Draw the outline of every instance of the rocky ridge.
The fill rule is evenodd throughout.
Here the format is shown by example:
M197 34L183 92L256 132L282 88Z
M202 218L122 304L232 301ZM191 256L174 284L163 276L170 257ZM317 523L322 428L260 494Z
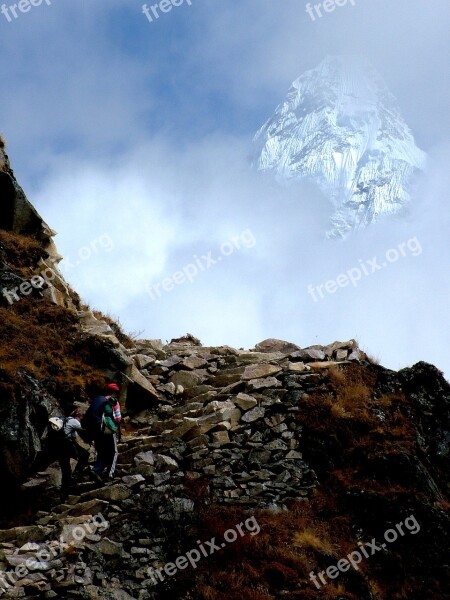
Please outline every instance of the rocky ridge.
M450 403L450 388L434 368L422 363L398 374L369 363L354 341L272 352L283 341L269 340L262 343L263 352L238 350L228 347L203 347L190 335L164 346L160 340L143 340L127 352L137 369L157 389L159 400L126 416L126 430L120 445L119 474L114 481L101 487L89 482L79 483L66 503L38 512L33 525L0 531L0 563L3 573L34 560L38 552L47 548L52 558L32 565L5 597L142 599L170 597L175 592L171 582L155 586L151 568L159 568L184 548L183 540L194 527L197 513L218 505L241 506L247 515L262 510L285 511L314 497L327 480L328 473L342 466L374 472L375 464L383 455L384 465L376 477L379 484L387 476L398 483L410 480L421 499L415 510L436 512L430 504L444 501L449 489L443 475L449 467L448 407ZM320 421L314 428L306 414L322 394L329 395L343 374L372 371L373 397L397 396L400 391L410 394L409 423L416 431L408 433L408 440L419 440L414 450L403 440L402 453L395 457L388 443L377 456L375 439L369 442L366 459L358 457L354 466L344 439L327 423L324 437ZM334 415L339 423L353 427L357 436L368 438L366 416L341 413L340 396L335 393L329 419ZM392 410L384 400L380 407L369 403L372 422L392 431L391 419L397 423L400 404ZM25 486L49 489L53 467L26 482ZM361 490L350 485L346 494L367 494L372 485L366 480ZM427 377L435 379L434 390L426 383ZM369 521L377 513L369 510ZM442 543L442 532L435 541Z

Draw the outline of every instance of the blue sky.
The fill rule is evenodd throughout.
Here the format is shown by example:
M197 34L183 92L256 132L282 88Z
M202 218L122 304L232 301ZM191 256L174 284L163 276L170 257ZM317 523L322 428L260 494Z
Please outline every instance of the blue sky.
M128 329L144 332L144 337L169 339L190 331L206 342L250 347L267 336L280 337L305 345L358 336L362 345L394 369L422 358L449 370L446 348L448 337L448 278L443 273L448 255L448 210L446 168L449 124L448 35L450 8L447 0L414 3L404 0L356 0L312 22L300 0L191 0L149 24L139 0L51 0L10 22L0 14L2 132L6 138L13 167L30 199L59 234L55 241L64 257L77 257L81 247L91 247L91 255L65 274L90 304L117 315ZM326 216L322 198L313 190L304 191L307 200L300 202L298 190L280 190L249 170L252 137L283 99L292 81L329 54L366 53L394 93L419 146L434 159L408 221L383 226L340 246L330 246L319 236ZM406 261L317 306L305 292L308 283L318 283L415 235L424 245L423 255ZM178 285L153 302L145 290L225 242L251 229L257 241L253 247L243 247L189 283ZM103 235L114 241L113 250L91 245Z

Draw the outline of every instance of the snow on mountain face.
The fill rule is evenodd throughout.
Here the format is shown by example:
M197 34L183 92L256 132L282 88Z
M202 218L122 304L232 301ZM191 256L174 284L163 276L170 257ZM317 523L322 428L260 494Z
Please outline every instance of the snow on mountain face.
M279 180L313 179L330 199L335 210L327 236L344 238L351 232L375 222L379 216L398 212L410 199L409 188L413 174L424 167L426 156L416 145L412 134L401 115L395 99L380 76L366 60L359 57L329 56L314 69L306 72L294 82L284 102L278 106L273 117L267 121L254 138L257 169L274 173Z

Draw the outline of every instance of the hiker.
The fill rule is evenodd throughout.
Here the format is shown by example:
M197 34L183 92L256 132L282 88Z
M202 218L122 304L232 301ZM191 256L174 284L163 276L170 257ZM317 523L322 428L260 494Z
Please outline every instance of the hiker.
M80 409L75 409L68 418L54 417L50 419L50 433L52 449L60 465L62 478L61 481L61 501L64 502L67 498L70 487L73 479L73 475L80 476L86 468L89 460L89 451L77 443L77 433L82 429L81 422L81 418L82 414ZM77 459L77 464L73 474L70 459Z
M92 473L97 481L101 480L102 476L113 477L116 465L118 453L117 446L117 435L118 427L114 419L114 413L118 423L121 419L120 406L118 406L118 401L119 387L115 384L109 384L106 391L110 394L106 396L99 395L94 398L83 419L83 428L86 429L90 436L90 440L94 442L95 449L97 454Z
M117 398L108 398L104 410L102 417L101 433L97 439L97 459L93 469L98 475L113 478L117 463L118 454L117 439L118 426L114 421L114 406Z
M113 406L113 413L112 417L117 427L117 439L119 443L121 440L121 430L120 425L122 418L121 410L119 400L120 389L118 385L114 383L107 384L107 391L110 394L105 397L112 400L109 401L112 403L114 398L115 402Z

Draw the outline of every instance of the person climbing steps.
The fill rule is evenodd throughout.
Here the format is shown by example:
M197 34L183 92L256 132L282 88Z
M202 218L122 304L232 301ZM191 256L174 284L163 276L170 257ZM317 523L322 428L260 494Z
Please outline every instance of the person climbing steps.
M96 465L97 467L96 472L101 475L105 475L109 478L113 478L117 463L118 454L117 437L118 427L114 421L113 414L114 416L113 405L110 399L105 407L102 420L101 434L98 439L98 453Z
M89 451L80 445L77 441L78 432L82 431L81 420L82 412L77 408L69 417L52 417L49 421L50 429L49 438L52 452L58 461L61 471L61 501L64 502L67 498L71 486L73 482L73 476L71 463L71 459L77 459L77 464L74 473L78 477L86 470L89 458Z
M83 428L86 429L91 439L94 443L96 454L96 460L93 467L92 474L95 479L100 482L103 477L113 478L115 472L118 454L117 439L117 435L121 418L120 406L118 400L120 389L117 384L112 383L107 386L106 391L107 395L103 396L101 395L94 398L83 419Z

